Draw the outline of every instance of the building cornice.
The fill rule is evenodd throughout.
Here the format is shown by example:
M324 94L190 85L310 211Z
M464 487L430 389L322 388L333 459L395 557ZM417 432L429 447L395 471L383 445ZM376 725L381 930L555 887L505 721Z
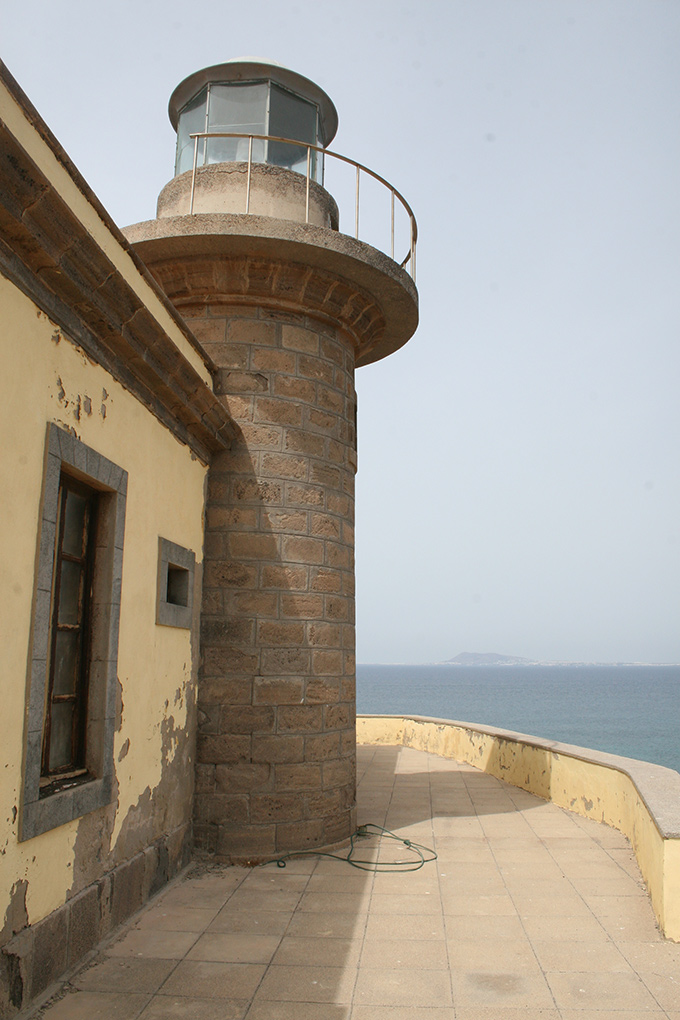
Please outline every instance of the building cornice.
M0 63L0 82L102 223L112 248L106 251L8 125L4 115L0 125L0 271L62 329L66 335L134 395L206 464L212 453L229 446L233 433L233 421L206 381L215 369L182 319L79 174L5 67ZM150 306L157 306L168 319L168 329L179 330L178 342L191 344L191 357L201 354L196 366L205 367L204 375L186 358ZM130 278L111 259L118 250L130 263ZM139 291L149 290L150 301L146 303ZM131 278L135 273L143 276L143 284Z

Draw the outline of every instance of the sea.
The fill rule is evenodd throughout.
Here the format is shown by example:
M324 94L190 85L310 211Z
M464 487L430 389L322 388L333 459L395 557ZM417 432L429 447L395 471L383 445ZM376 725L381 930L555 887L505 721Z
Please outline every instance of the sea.
M467 666L443 664L425 665L357 665L357 713L362 714L415 714L493 726L662 765L680 772L680 665L521 665Z

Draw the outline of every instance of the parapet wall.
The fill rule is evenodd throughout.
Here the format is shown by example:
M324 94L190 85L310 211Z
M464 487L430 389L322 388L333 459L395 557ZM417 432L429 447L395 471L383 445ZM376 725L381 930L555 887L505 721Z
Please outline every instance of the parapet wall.
M454 721L423 717L379 716L357 717L357 742L367 744L396 744L426 751L470 764L506 782L552 802L565 809L617 828L629 838L648 889L658 922L667 938L680 942L680 774L665 767L503 730Z

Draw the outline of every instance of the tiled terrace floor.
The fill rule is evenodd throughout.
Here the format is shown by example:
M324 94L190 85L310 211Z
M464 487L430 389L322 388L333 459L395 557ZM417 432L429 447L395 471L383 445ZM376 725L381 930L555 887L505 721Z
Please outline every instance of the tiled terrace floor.
M439 859L416 872L379 874L356 870L345 863L307 858L279 868L201 870L169 887L104 948L96 960L70 980L65 996L39 1012L49 1020L390 1020L680 1020L680 946L666 941L659 933L629 844L616 830L574 816L466 766L407 748L360 748L359 822L375 822L436 850ZM404 858L403 848L383 842L371 852L382 858Z

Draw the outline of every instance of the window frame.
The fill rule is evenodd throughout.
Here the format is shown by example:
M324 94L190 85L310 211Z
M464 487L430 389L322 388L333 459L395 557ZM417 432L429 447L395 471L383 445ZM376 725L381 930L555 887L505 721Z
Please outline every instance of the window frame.
M187 629L191 629L193 621L194 587L196 558L194 552L159 536L157 586L156 625ZM172 600L170 596L170 577L173 569L186 573L186 603Z
M128 476L126 471L63 429L50 423L47 432L32 631L29 661L20 841L27 840L112 802L113 742L117 709L117 671L123 547ZM46 702L49 688L49 648L52 631L53 583L60 480L64 474L98 493L90 606L91 615L88 682L84 722L85 742L82 773L69 785L57 782L41 785L42 757Z

